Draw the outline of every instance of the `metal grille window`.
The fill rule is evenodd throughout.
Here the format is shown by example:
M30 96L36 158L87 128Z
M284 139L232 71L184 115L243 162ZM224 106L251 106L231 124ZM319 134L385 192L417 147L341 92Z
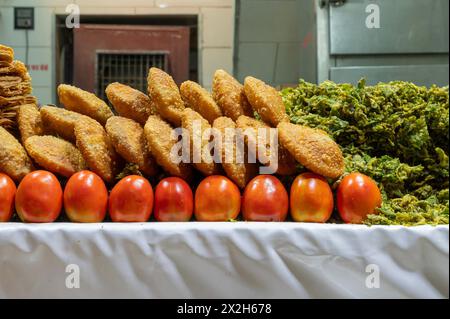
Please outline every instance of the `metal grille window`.
M145 93L147 92L147 76L149 68L153 67L157 67L163 70L167 71L168 65L167 59L168 55L167 52L97 52L96 83L97 81L96 89L97 87L96 95L107 102L105 91L107 85L114 82L119 82L128 85Z

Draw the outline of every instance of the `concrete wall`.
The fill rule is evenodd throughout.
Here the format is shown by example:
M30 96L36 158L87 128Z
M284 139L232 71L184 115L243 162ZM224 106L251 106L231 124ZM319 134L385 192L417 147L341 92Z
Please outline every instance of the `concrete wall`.
M37 96L41 104L54 103L55 84L55 57L55 15L66 14L65 9L68 4L73 3L79 5L81 14L94 15L198 15L199 31L199 82L207 88L211 88L212 74L218 67L233 72L234 16L234 0L96 0L0 0L0 43L12 46L16 53L16 58L25 62L25 31L13 29L13 7L24 6L35 7L35 29L29 32L29 59L28 63L33 68L29 70L33 80L33 94Z
M297 83L299 78L299 67L298 67L301 45L305 45L300 40L300 34L299 21L301 4L299 0L236 0L236 21L235 74L241 82L246 75L252 75L274 85L279 85Z

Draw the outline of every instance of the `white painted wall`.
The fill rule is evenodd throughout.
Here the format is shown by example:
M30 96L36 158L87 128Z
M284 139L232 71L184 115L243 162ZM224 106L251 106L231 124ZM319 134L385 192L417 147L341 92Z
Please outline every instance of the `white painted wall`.
M79 5L81 14L98 15L198 15L199 31L199 82L209 89L211 85L213 72L220 67L233 73L234 16L234 0L78 0L0 0L0 43L13 47L15 51L16 58L25 62L25 30L14 30L14 7L27 6L35 7L35 29L29 32L29 64L37 66L48 65L48 70L30 70L33 86L33 92L41 104L54 103L55 83L54 51L55 41L55 14L66 14L65 9L68 4L73 3Z

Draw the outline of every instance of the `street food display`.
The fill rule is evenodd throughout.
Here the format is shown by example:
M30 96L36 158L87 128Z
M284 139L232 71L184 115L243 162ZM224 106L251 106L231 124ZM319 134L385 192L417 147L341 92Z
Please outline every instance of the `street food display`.
M214 73L211 93L193 81L185 81L179 88L170 75L154 66L148 71L148 92L141 92L122 83L110 83L105 90L111 107L92 93L70 85L60 84L57 90L61 107L43 105L38 108L31 93L31 82L23 63L13 60L13 50L0 44L0 176L5 179L9 176L18 186L21 196L1 196L0 220L8 221L15 210L23 222L50 222L58 219L62 211L73 222L101 222L106 218L117 221L178 220L196 220L225 221L230 220L319 222L416 225L421 224L448 224L448 88L432 87L428 89L404 82L383 83L370 87L361 82L356 86L326 82L316 85L301 81L298 87L281 91L249 75L242 84L222 69ZM41 182L46 175L55 188L65 185L64 195L59 191L43 193L41 201L61 202L61 209L53 207L37 217L23 203L40 195L25 191L33 181ZM112 193L99 192L97 198L90 186L94 181L99 187ZM14 192L8 183L0 184L0 191ZM274 163L276 169L271 173L260 173L262 168L270 168ZM277 133L275 140L270 140L271 130ZM91 188L91 197L85 194Z

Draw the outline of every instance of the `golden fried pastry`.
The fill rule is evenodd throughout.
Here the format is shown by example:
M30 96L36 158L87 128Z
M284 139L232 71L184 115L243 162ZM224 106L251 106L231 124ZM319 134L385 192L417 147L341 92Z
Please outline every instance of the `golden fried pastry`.
M181 126L181 119L182 113L185 107L178 88L172 77L158 68L153 67L149 69L148 80L148 93L157 111L161 117L177 127Z
M14 52L12 48L7 46L3 45L0 44L0 61L4 61L9 63L13 61L14 56Z
M150 115L144 128L144 132L150 149L150 153L154 156L158 164L167 172L172 175L180 177L189 181L192 177L192 169L189 164L181 162L177 163L176 159L171 156L172 149L178 141L177 137L171 126L157 115Z
M222 115L221 109L219 107L213 99L210 93L195 82L191 81L186 81L181 84L180 89L181 96L184 101L186 106L192 109L197 112L211 124L212 124L214 120Z
M150 176L154 176L158 171L156 162L151 155L148 149L147 142L145 137L143 128L136 122L127 118L118 116L114 116L109 118L106 124L105 128L113 146L117 153L128 162L131 163L136 164L143 173Z
M270 133L271 128L263 122L256 119L245 116L240 116L236 123L238 128L240 128L245 134L245 140L248 146L249 152L254 152L255 157L262 163L269 165L273 164L272 161L271 147L277 147L278 158L277 159L277 168L276 173L280 175L291 175L295 173L297 163L291 154L286 149L279 145L278 140L272 140ZM264 149L259 149L260 146Z
M5 128L6 129L14 129L16 125L17 124L15 120L16 116L16 111L17 107L14 107L10 108L0 108L0 126Z
M37 135L38 136L44 134L44 131L40 113L39 110L35 104L25 104L19 106L17 110L17 122L21 138L23 144L29 137Z
M245 93L254 111L256 111L261 117L263 121L275 127L281 122L289 122L289 118L286 112L285 107L280 94L276 89L253 77L245 77L244 86Z
M102 100L96 96L94 94L73 86L64 84L60 84L57 89L60 102L63 104L66 109L82 114L86 115L94 119L100 123L100 124L105 125L108 118L114 115L113 113L107 104Z
M109 100L119 115L133 120L144 126L149 116L156 113L156 112L149 96L129 86L116 82L107 85L105 92Z
M25 150L18 140L0 125L0 172L4 172L14 180L18 182L27 174L31 172L34 168L32 163Z
M89 119L87 116L61 108L52 106L43 106L40 111L41 116L44 127L46 132L59 136L69 141L73 142L77 141L76 140L74 132L74 127L76 123L85 119Z
M211 126L206 119L205 119L198 113L187 107L183 112L182 117L182 127L189 132L191 156L191 161L194 167L205 175L207 176L216 174L220 171L220 166L216 164L208 149L208 145L210 141Z
M118 170L119 163L119 159L105 130L98 122L92 119L84 119L75 123L74 132L76 139L76 144L80 151L89 168L108 183L113 181Z
M78 149L71 143L56 137L46 135L48 136L32 136L25 141L24 145L28 153L38 165L49 171L63 176L68 177L79 171L86 169L86 165L82 155Z
M33 96L22 96L18 96L8 97L4 97L0 96L0 106L5 107L11 107L20 105L25 104L37 104L37 99Z
M4 97L11 97L30 94L32 90L31 86L31 82L29 80L25 81L19 76L4 76L0 78L0 95Z
M289 151L298 162L313 172L333 179L337 178L343 174L345 168L343 155L337 143L335 143L327 133L318 129L313 129L305 126L292 124L287 122L281 122L278 126L279 141L283 147Z
M5 64L0 63L0 75L9 75L18 76L24 81L30 81L31 79L28 72L26 67L23 63L23 62L15 60L11 63L2 62Z
M3 87L13 87L21 84L23 81L21 77L16 75L5 75L0 77L0 85Z
M219 69L215 72L212 87L212 94L213 98L220 108L223 114L235 121L242 115L253 116L253 111L245 95L243 86L233 77L224 70Z
M213 124L213 129L218 130L222 139L218 141L221 152L222 165L227 176L237 184L240 188L244 188L250 179L254 177L257 173L257 167L256 163L247 163L247 155L244 148L240 148L236 147L236 141L238 137L235 123L229 117L218 117ZM243 153L239 150L244 151Z

